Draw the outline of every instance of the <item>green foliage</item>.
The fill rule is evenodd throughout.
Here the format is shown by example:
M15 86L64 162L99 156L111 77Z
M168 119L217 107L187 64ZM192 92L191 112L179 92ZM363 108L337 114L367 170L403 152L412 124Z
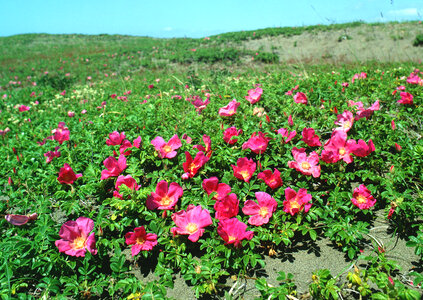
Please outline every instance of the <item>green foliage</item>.
M418 46L423 46L423 34L420 34L416 35L416 36L413 42L413 46L417 47Z

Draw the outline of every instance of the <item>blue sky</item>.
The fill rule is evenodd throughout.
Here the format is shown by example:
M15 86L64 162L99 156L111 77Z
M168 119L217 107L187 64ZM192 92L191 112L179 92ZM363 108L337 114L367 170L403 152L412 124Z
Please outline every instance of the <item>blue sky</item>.
M0 36L7 36L24 33L66 33L99 34L103 33L158 37L202 37L232 31L251 30L269 27L278 27L341 23L362 20L366 22L375 22L417 20L423 20L423 0L264 0L215 0L209 1L195 0L160 0L156 1L132 0L2 0L1 6L3 12L0 21Z

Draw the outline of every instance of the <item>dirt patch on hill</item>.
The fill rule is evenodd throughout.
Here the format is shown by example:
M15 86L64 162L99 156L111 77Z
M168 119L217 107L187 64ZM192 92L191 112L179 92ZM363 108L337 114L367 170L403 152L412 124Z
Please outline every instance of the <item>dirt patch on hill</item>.
M420 63L423 57L423 47L414 47L413 42L417 34L423 34L423 25L413 21L413 23L368 25L364 24L360 26L341 30L306 32L300 35L290 37L278 36L246 41L236 47L247 50L271 52L278 54L282 62L293 63L349 63L370 61L385 62L395 62L412 61Z

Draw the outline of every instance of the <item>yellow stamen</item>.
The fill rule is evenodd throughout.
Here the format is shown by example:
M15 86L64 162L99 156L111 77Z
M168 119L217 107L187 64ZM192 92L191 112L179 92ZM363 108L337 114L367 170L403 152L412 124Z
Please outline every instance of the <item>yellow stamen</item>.
M172 203L172 199L168 196L167 195L160 200L160 204L163 206L168 206Z
M232 236L228 236L228 242L231 242L236 240L236 237Z
M80 236L76 238L73 242L73 249L76 250L83 249L85 247L86 239L84 237Z
M356 198L357 202L360 204L367 202L366 196L365 198L363 195L358 195Z
M269 214L268 208L266 207L261 207L259 213L260 216L264 218L265 217Z
M188 223L186 227L186 230L191 234L195 233L198 229L198 228L197 224L193 223Z
M162 147L163 152L168 153L172 151L172 147L168 145L166 145Z
M301 167L306 170L310 169L311 167L309 163L305 161L304 160L301 164Z
M246 170L239 172L244 179L244 180L248 178L250 174L248 174L250 173Z
M141 237L137 237L136 242L136 243L141 245L145 243L146 239L145 241L145 238L140 236Z
M344 155L346 152L345 148L343 147L342 146L339 150L339 154L342 155Z

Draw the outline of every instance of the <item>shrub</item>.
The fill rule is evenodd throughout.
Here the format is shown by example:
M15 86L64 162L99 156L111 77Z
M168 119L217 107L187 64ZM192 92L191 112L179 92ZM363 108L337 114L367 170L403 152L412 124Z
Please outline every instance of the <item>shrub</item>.
M417 47L418 46L423 46L423 34L418 34L413 42L413 46Z

